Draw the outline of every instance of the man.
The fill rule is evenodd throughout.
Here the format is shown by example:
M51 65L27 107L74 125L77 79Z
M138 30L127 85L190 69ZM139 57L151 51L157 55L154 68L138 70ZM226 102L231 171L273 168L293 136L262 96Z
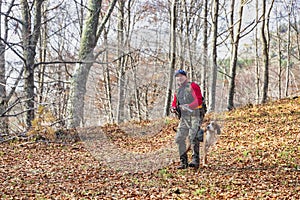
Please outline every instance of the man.
M202 97L201 90L198 84L194 82L189 82L185 70L180 69L175 72L176 85L178 86L175 93L173 101L172 103L171 112L176 112L176 109L179 109L181 116L176 135L175 140L178 146L180 159L180 166L178 166L178 169L184 169L188 167L199 168L199 144L200 142L196 136L196 135L203 120L203 115L199 112L202 112ZM192 161L188 164L187 150L186 141L187 136L189 136L190 143L192 151Z

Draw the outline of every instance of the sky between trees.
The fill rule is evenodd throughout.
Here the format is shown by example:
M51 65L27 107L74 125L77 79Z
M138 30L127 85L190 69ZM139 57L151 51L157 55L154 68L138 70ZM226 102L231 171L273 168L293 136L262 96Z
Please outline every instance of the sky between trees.
M97 37L95 47L89 52L93 54L91 68L88 72L87 83L80 86L86 89L84 95L84 117L82 117L80 126L98 125L109 122L150 119L163 116L166 110L167 86L172 76L172 69L183 68L189 72L189 79L199 82L208 104L215 104L215 111L226 110L230 94L234 95L234 107L252 103L260 103L263 98L263 91L266 81L265 77L267 68L268 74L267 99L280 98L299 93L299 65L300 53L299 26L299 0L280 1L241 1L229 1L141 1L134 1L118 1L113 10L100 35L92 36ZM13 130L21 130L29 126L31 121L38 116L38 108L42 106L47 108L45 112L50 112L59 126L66 126L68 117L67 107L74 81L76 82L76 68L85 63L80 55L85 30L93 27L85 27L94 5L98 4L100 9L97 29L99 28L112 1L82 0L64 1L32 1L7 0L1 2L1 56L1 83L2 119L10 120L14 126ZM23 42L30 38L24 34L24 9L24 5L28 5L28 34L33 35L40 28L33 58L32 68L33 72L32 98L29 97L25 85L27 78L26 73L28 46ZM176 16L175 40L176 46L174 67L170 65L171 33L171 17ZM214 92L210 82L214 66L217 70L216 88ZM28 110L34 110L27 126L22 127ZM213 27L217 27L217 44L213 45ZM213 19L215 3L219 4L217 21ZM232 65L234 45L238 46L236 59L236 63ZM266 43L262 43L262 26L267 39ZM37 2L41 4L40 16L37 16ZM235 88L230 92L230 80L234 80ZM231 69L236 66L236 76L232 78ZM213 103L210 99L210 94L216 97ZM172 5L176 6L174 15L172 15ZM239 32L238 21L243 21ZM205 19L205 10L207 10L207 23ZM263 51L265 46L267 50L267 56ZM267 6L263 11L263 2ZM265 64L268 57L268 69ZM33 104L27 104L30 98ZM212 63L215 58L218 64ZM172 88L172 94L175 88L173 83ZM36 26L40 17L40 24ZM213 53L215 47L217 54Z

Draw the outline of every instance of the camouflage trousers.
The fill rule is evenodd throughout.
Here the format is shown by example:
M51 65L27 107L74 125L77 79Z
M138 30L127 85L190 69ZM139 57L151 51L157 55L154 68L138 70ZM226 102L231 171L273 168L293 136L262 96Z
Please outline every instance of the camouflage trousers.
M200 142L196 136L197 133L201 125L203 120L203 116L201 115L199 110L194 110L194 112L192 113L188 113L182 112L181 118L178 127L175 139L175 141L177 144L179 153L180 161L182 165L187 165L188 163L187 150L187 139L188 139L191 146L192 154L192 163L199 165L199 159L200 157L199 152L199 148Z

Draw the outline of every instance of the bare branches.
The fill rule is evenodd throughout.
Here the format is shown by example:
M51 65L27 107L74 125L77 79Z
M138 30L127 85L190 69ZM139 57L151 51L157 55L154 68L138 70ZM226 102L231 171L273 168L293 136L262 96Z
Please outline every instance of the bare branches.
M18 98L14 101L16 102L14 102L5 109L7 110L4 110L1 114L0 112L0 117L10 117L17 116L23 113L27 112L27 110L25 111L19 112L21 113L10 115L5 114L9 112L14 108L14 107L23 102L25 102L29 99L22 100L21 102L21 98Z
M107 22L111 15L117 1L118 0L112 0L112 2L111 2L108 10L103 18L97 31L96 37L97 39L95 40L99 40L98 39L102 33L104 29Z

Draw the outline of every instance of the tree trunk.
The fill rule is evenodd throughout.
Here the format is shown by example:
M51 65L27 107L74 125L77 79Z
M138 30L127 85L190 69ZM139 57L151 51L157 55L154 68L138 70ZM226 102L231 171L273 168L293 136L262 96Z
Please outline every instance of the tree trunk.
M177 0L173 0L172 2L170 23L170 41L171 39L170 46L170 61L169 76L169 80L166 93L166 99L165 103L164 116L168 116L170 113L170 105L172 97L172 89L174 76L174 72L176 60L176 32L177 12L177 6L179 1Z
M231 9L232 7L231 19L230 24L232 28L231 32L232 44L231 54L230 65L230 77L229 88L228 101L227 108L228 110L232 110L234 107L234 102L235 86L236 70L237 64L237 60L238 50L240 38L240 34L242 22L243 12L244 4L241 3L240 5L238 19L236 34L234 32L234 8L235 0L232 0Z
M203 46L202 61L203 65L202 68L201 85L202 93L203 97L205 97L207 92L206 90L207 84L207 76L208 58L208 0L204 0L204 15L203 32Z
M262 7L262 16L263 18L261 30L262 38L263 55L264 71L264 79L263 90L262 103L264 103L267 101L267 97L269 78L269 60L268 49L267 37L265 32L266 24L266 0L263 0L262 3L263 4Z
M27 128L31 127L32 120L34 119L35 93L34 76L34 60L36 55L36 51L37 43L39 39L40 35L41 23L41 7L44 0L36 0L34 6L35 10L34 14L33 30L32 27L32 22L29 4L28 4L27 0L21 0L23 25L22 29L23 49L23 53L25 62L24 79L25 79L24 84L24 89L26 96L26 122Z
M212 57L211 76L211 86L209 96L209 102L208 111L210 112L215 111L216 97L216 90L217 72L217 67L218 69L217 60L217 43L218 25L219 6L219 0L214 0L213 17L213 36L212 46L213 50L212 54L213 58Z
M6 88L6 80L5 55L5 49L6 45L0 39L0 131L3 132L8 132L8 123L7 118L6 118L3 116L1 116L7 108ZM0 23L5 25L4 30L5 30L4 34L3 39L5 42L7 39L7 19L5 18L3 24L1 14L0 17ZM2 12L2 1L0 1L0 12ZM0 37L2 37L2 30L0 27Z
M179 66L183 66L187 67L184 69L190 72L189 74L192 79L192 72L190 68L190 66L186 66L187 63L185 62L187 61L185 55L186 57L185 46L185 38L187 38L188 36L185 37L184 34L185 33L184 28L184 18L187 12L185 9L186 8L184 4L185 2L185 0L178 2L177 6L176 4L178 12L182 13L184 14L180 15L177 16L178 30L176 34L177 39L178 37L177 48L178 60L178 64Z
M290 77L290 73L291 57L291 12L292 8L290 7L293 5L288 5L291 6L287 8L289 8L288 19L288 23L287 40L287 56L286 71L286 75L285 92L285 96L287 97L289 94Z
M280 32L280 28L277 20L276 22L276 26L277 42L277 54L278 70L278 98L281 99L282 95L282 83L281 85L282 79L282 63L281 58L282 60L282 54L281 50L282 52L281 43L282 41ZM277 10L276 13L276 17L279 17L278 14Z
M6 90L6 78L5 73L6 75L5 64L5 45L0 40L0 133L3 132L8 132L8 121L6 117L5 116L1 117L1 114L5 111L7 107Z
M99 37L104 29L104 26L111 14L117 0L112 1L108 10L104 18L99 27L98 28L98 24L100 13L102 0L89 0L88 8L88 12L81 38L79 54L79 59L82 63L77 64L71 81L70 92L69 96L68 109L68 118L69 116L68 127L70 128L74 128L79 126L83 126L84 122L84 99L86 91L86 84L89 72L92 65L95 59L93 53Z
M299 28L300 24L298 22L297 24L297 19L295 15L294 18L294 28L297 34L296 33L296 38L297 52L298 52L297 56L297 60L300 61L300 26Z
M118 29L117 37L118 45L118 59L119 57L118 64L118 102L117 119L117 123L122 123L125 119L125 67L124 62L125 58L122 56L124 53L124 12L125 2L123 1L119 1Z
M259 44L258 40L259 40L258 32L258 28L256 25L255 32L255 55L256 79L256 99L258 104L260 101L260 68L259 61L260 63L259 54ZM256 21L257 23L259 19L258 14L259 16L259 2L260 1L256 0Z
M114 122L113 114L112 103L111 85L110 82L110 74L108 60L109 60L108 55L108 51L105 51L105 58L104 58L106 63L108 63L105 66L104 75L106 90L106 97L108 104L108 111L107 111L109 122L112 123ZM108 32L106 29L104 32L104 41L105 47L108 47Z
M278 35L278 98L281 99L282 95L282 86L281 82L282 76L282 64L281 60L282 56L281 49L281 42L280 35Z
M192 23L192 15L194 15L193 11L191 10L193 9L192 4L190 5L187 4L186 0L181 1L181 11L179 11L184 13L184 14L179 16L181 17L180 24L181 28L180 35L180 42L181 50L180 55L181 65L179 66L184 66L188 64L188 68L189 76L191 80L196 80L196 74L197 76L193 62L192 40L192 29L191 31Z
M132 66L133 70L132 68L132 74L134 85L133 87L135 100L135 106L137 114L137 117L140 122L142 119L141 105L140 100L140 90L137 83L137 71L136 66Z
M263 17L261 33L262 33L263 58L264 62L264 81L263 90L262 103L264 103L266 102L268 97L269 79L269 45L270 41L269 34L269 23L270 13L273 6L274 0L272 0L272 2L268 12L266 10L266 0L263 0L262 13L263 11L262 17Z
M40 51L39 55L40 59L40 62L44 62L46 61L47 45L48 34L47 33L48 31L47 24L47 22L41 30L41 38L39 42L40 44ZM45 74L46 66L47 65L43 64L39 66L38 73L38 103L42 103L43 102L44 84ZM47 17L45 4L43 7L43 21L47 21L48 20Z

